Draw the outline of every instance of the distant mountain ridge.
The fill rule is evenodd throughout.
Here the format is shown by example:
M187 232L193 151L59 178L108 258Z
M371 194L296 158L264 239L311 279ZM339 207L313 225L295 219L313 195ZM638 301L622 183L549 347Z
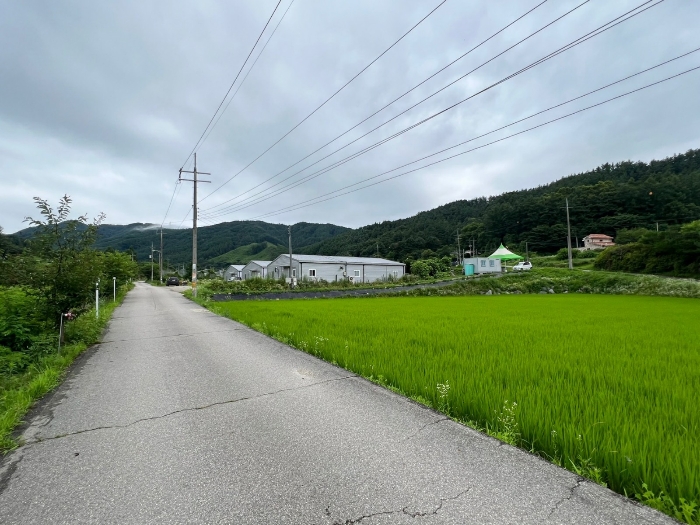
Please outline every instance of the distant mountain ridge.
M218 268L229 264L226 254L235 258L235 263L245 258L246 248L250 251L253 244L266 243L265 249L273 253L267 246L284 247L288 245L288 225L272 224L259 221L234 221L198 228L198 264L201 268L212 265ZM160 249L159 225L143 223L133 223L126 225L105 224L99 227L95 248L102 250L110 248L121 251L133 250L139 262L148 262L152 244L155 250ZM171 265L178 266L184 264L187 268L191 264L192 246L192 229L171 229L163 228L164 259ZM291 226L294 246L301 247L317 243L350 230L347 228L331 224L321 224L301 222ZM29 239L36 228L28 228L12 234L16 239Z
M573 242L591 233L602 233L614 236L621 230L643 227L655 228L658 221L661 228L700 219L700 150L690 150L686 153L647 163L627 161L612 165L607 163L588 172L568 176L546 185L535 188L510 192L496 196L456 201L405 219L375 223L322 241L306 249L309 254L361 256L377 255L401 261L434 255L448 255L456 252L459 232L461 249L474 238L478 253L491 253L501 242L524 254L526 248L544 253L551 253L566 245L566 218L565 201L569 200Z
M574 243L590 233L602 233L614 236L624 229L666 227L700 219L700 150L690 150L685 153L647 163L626 161L615 164L606 164L587 172L568 176L539 187L505 193L497 196L455 201L404 219L381 222L355 229L329 224L299 223L292 226L293 249L296 253L355 256L378 256L403 262L409 259L456 253L458 232L462 249L474 239L479 254L490 253L503 243L516 252L534 251L551 253L566 245L566 217L565 202L568 197ZM198 228L198 260L200 267L211 265L218 268L254 258L271 258L288 250L287 225L255 221L234 221ZM104 225L100 227L96 247L100 249L134 250L139 261L148 261L152 243L159 250L158 225L135 223L128 225ZM164 257L171 265L191 264L191 229L164 229ZM18 240L30 237L33 229L29 228L13 234Z

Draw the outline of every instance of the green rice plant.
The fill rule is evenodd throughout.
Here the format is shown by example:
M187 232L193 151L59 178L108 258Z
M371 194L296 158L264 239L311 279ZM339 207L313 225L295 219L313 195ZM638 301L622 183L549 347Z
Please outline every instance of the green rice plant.
M210 309L237 320L359 374L388 386L507 441L521 446L623 494L663 494L685 517L700 500L700 349L700 300L630 295L570 294L379 298L290 301L208 303ZM612 283L621 284L625 276L618 274ZM606 286L611 284L608 276L600 276ZM519 283L527 285L528 276Z

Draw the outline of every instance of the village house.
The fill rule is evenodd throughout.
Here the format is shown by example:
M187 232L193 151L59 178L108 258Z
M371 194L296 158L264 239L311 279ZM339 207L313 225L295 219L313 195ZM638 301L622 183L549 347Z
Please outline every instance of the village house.
M223 277L225 281L240 280L242 279L242 273L245 265L230 265L223 273Z
M591 234L583 238L584 247L577 248L582 251L597 249L601 249L606 248L610 246L614 246L613 238L607 235L603 234Z
M242 279L246 280L248 279L261 278L265 278L267 275L267 266L272 261L253 260L243 267L242 272Z

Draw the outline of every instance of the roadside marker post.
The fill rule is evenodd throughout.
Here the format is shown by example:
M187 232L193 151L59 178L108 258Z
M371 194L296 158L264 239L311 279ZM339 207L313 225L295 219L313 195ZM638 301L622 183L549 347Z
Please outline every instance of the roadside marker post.
M116 301L116 277L113 277L113 299L115 303Z
M99 318L99 282L100 281L96 282L96 290L95 294L96 300L96 318L100 319Z

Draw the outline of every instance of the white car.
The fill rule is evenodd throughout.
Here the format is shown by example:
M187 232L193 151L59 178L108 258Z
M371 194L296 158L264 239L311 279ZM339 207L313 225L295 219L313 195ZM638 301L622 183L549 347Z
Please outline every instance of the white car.
M512 269L514 271L528 271L532 269L532 263L528 261L521 261L514 265Z

